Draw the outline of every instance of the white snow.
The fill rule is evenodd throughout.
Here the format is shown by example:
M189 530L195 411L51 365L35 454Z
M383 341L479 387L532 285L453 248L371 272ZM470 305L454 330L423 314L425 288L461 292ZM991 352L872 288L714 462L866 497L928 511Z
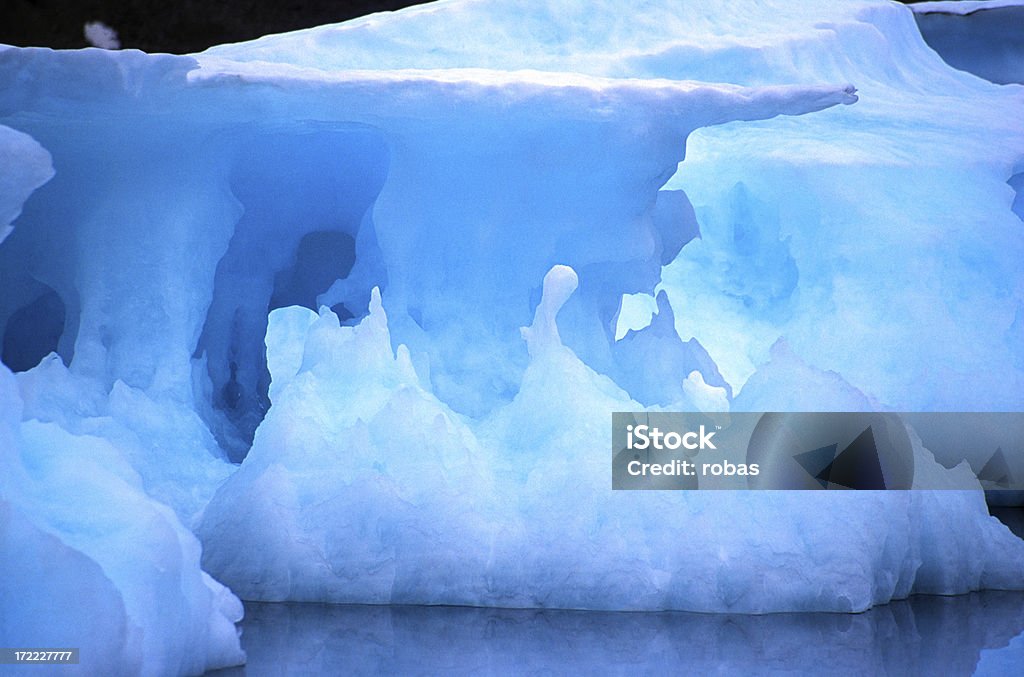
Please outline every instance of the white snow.
M115 50L120 49L121 45L116 31L109 26L99 21L92 21L84 24L83 28L83 32L86 39L92 46L104 49Z

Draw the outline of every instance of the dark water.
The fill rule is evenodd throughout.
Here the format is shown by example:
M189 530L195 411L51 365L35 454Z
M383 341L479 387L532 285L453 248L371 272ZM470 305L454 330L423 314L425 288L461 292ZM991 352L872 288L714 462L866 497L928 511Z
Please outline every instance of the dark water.
M976 11L966 15L935 13L914 15L924 40L951 66L974 74L999 84L1024 83L1024 8L1017 5Z
M989 510L992 515L996 517L1016 535L1024 540L1024 508L1016 506L1006 506L990 505Z
M984 592L954 597L918 596L857 614L778 614L757 616L680 613L639 613L489 609L456 607L364 606L275 603L247 603L242 639L249 661L245 667L207 673L219 677L282 675L390 674L412 675L461 674L677 674L1024 675L1024 631L1024 593Z

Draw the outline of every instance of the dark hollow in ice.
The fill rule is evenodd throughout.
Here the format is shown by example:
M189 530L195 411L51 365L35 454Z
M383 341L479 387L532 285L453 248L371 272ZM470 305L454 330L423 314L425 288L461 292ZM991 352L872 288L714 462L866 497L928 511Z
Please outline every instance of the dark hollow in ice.
M4 328L2 348L2 362L14 372L22 372L34 368L47 354L58 351L58 344L64 331L66 314L65 305L58 294L52 289L46 286L46 291L10 315Z
M370 288L383 280L370 212L387 175L388 151L378 131L355 125L298 132L257 134L247 143L240 143L230 178L231 191L244 210L215 274L213 297L194 356L206 360L212 407L205 412L207 423L231 461L242 461L270 404L268 393L270 381L264 340L270 310L295 304L318 311L319 299L340 279L352 282L323 304L336 309L342 322L356 321L366 314Z

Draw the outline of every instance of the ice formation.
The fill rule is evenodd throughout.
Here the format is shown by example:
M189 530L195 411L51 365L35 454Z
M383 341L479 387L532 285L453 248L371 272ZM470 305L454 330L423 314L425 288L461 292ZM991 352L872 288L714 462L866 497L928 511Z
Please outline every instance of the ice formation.
M752 410L822 409L1019 410L1024 402L1023 90L997 86L948 67L921 39L909 9L879 0L714 3L599 3L453 0L185 56L0 48L0 296L3 343L3 391L4 532L58 553L53 566L70 580L88 580L111 620L82 645L111 648L114 664L156 673L184 673L239 660L235 598L203 573L192 529L203 543L202 567L245 599L439 603L622 609L858 611L906 594L1024 586L1024 544L988 515L981 492L845 493L612 493L608 460L609 412L647 407ZM39 575L19 555L3 560L12 581ZM4 618L34 613L5 594ZM918 442L919 464L945 474ZM85 468L82 486L66 484L73 466ZM140 530L146 537L118 550L118 539ZM154 566L131 573L125 563L136 558Z
M169 507L146 494L139 476L110 438L72 433L56 423L22 419L22 405L14 375L0 365L0 547L0 638L16 647L51 647L54 643L82 649L81 674L130 675L184 675L236 664L243 660L234 624L242 617L242 605L235 595L200 569L200 544Z
M670 492L610 492L607 453L596 453L594 440L607 435L608 412L640 408L614 382L590 369L560 342L553 318L577 285L576 273L563 265L549 272L533 324L523 332L531 356L516 397L484 420L467 424L422 386L403 344L393 353L388 319L375 290L368 315L357 327L345 327L326 307L312 324L303 308L273 310L267 344L283 351L281 360L271 350L272 378L283 382L239 472L225 482L207 509L199 533L205 545L203 563L246 599L610 609L672 609L755 612L794 610L855 611L914 592L962 592L981 587L1015 587L1024 577L1024 543L986 515L981 492L729 494ZM917 464L945 474L917 442ZM968 562L960 557L965 551L979 555Z

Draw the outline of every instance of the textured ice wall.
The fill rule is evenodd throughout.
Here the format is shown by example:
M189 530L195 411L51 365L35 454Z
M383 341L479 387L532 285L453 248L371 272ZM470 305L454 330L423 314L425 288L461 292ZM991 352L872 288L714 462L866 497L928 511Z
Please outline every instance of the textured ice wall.
M199 569L200 544L167 506L147 496L137 472L111 440L99 436L71 434L56 424L22 419L22 408L15 377L0 365L0 532L0 634L9 645L24 647L72 646L80 648L81 664L70 671L76 674L136 675L190 675L244 661L234 624L242 617L242 604L230 591Z
M188 427L168 409L145 402L118 382L101 419L90 407L81 384L73 382L55 356L32 371L19 385L30 401L23 402L18 382L8 368L0 364L0 635L8 645L25 647L72 646L80 648L81 664L67 669L70 674L144 675L190 675L244 661L234 624L243 615L239 599L199 568L200 544L172 510L146 493L166 496L166 502L199 510L224 472L209 478L197 499L194 495L204 473L182 461L208 450L187 437ZM14 220L31 191L53 176L49 154L27 135L0 126L0 221ZM169 464L140 440L153 441L154 426L166 431L157 438L189 451ZM159 479L146 488L127 456L146 468L159 468L149 476ZM118 418L134 421L141 438L118 424ZM63 412L60 422L46 422L46 412ZM215 460L207 454L198 463L208 468ZM108 400L101 392L91 402Z
M52 177L53 173L48 153L29 136L6 127L0 127L0 161L6 169L0 176L0 243L12 231L11 224L20 213L22 205L30 193Z
M909 8L889 2L787 2L715 4L654 2L634 13L624 13L616 3L502 1L496 2L441 2L411 10L209 50L210 55L238 60L276 62L326 70L337 68L480 67L571 71L611 77L692 79L753 85L851 82L859 89L860 103L816 115L703 130L689 138L686 161L664 188L684 190L695 210L702 232L664 272L664 284L680 337L697 339L736 392L769 357L771 346L784 337L791 351L817 369L832 371L886 405L905 410L1017 409L1022 405L1022 280L1017 263L1023 255L1019 220L1005 208L1018 192L1024 147L1020 89L995 87L951 69L923 42ZM565 332L568 345L603 373L614 374L607 352L573 317ZM582 293L565 312L571 317L591 286L586 269L580 269Z
M674 306L680 336L698 338L736 390L769 359L771 347L783 339L792 354L816 369L832 372L885 405L904 410L1015 410L1021 406L1021 255L1020 221L1008 208L1015 194L1007 185L1020 170L1024 136L1019 88L996 87L945 68L916 34L909 11L896 5L849 6L854 22L832 20L818 25L817 41L783 57L780 45L754 51L759 63L773 63L773 69L729 70L729 59L709 59L707 67L746 85L788 77L846 78L857 85L860 102L837 116L827 110L797 128L781 121L700 131L689 139L688 158L667 187L685 189L697 214L702 236L665 269L663 286ZM772 391L784 401L797 388L775 381ZM675 65L658 62L659 74Z
M268 338L274 385L273 404L241 469L225 483L207 509L199 533L205 544L203 563L246 599L610 609L673 609L756 612L795 610L857 611L915 592L960 593L981 587L1016 587L1024 577L1024 543L987 514L981 492L761 493L609 492L608 451L597 443L606 436L609 413L640 406L609 379L592 371L559 341L555 317L578 283L573 270L556 266L545 279L545 294L530 328L522 331L531 357L515 399L482 421L464 421L423 387L411 365L405 345L392 353L387 318L375 291L368 316L356 327L342 327L326 308L316 317L297 307L273 311ZM916 442L918 471L944 472ZM819 399L833 396L829 388L816 384Z
M145 675L190 675L244 661L234 624L242 617L240 600L199 568L200 544L188 528L228 470L209 453L217 446L196 413L166 401L156 402L118 380L109 392L71 374L54 354L18 379L0 364L0 634L8 644L22 647L73 646L81 650L81 664L68 669L72 674ZM49 154L27 135L0 126L0 220L14 220L29 193L54 175ZM4 360L11 358L10 332L4 334ZM7 299L25 289L6 287ZM40 341L37 324L26 335ZM144 483L136 468L142 469L147 479ZM39 345L14 345L18 350ZM179 518L167 504L179 508Z
M673 219L653 216L659 189L683 155L686 135L700 125L808 112L856 99L843 85L751 89L681 82L604 79L571 74L470 71L332 73L204 58L200 69L194 59L97 50L71 54L12 49L0 53L0 76L12 84L0 98L1 118L32 134L54 156L58 174L30 203L0 255L4 294L0 324L50 289L64 302L67 318L56 349L73 373L110 388L116 380L199 411L226 451L239 459L267 406L262 341L268 308L285 303L341 305L351 316L362 316L373 284L387 285L396 335L411 346L418 369L427 371L440 396L461 411L478 415L513 395L525 361L517 329L528 321L544 271L561 260L586 272L574 332L607 352L620 295L654 286ZM339 252L321 279L297 276L317 261L300 260L304 239L318 234L350 239L349 253ZM683 241L671 235L668 246L677 249Z
M660 368L629 381L645 365L701 366L702 381L743 386L735 405L755 409L870 409L887 404L913 408L1015 406L1021 397L1012 319L1020 300L1020 227L1008 206L1006 182L1021 157L1020 97L954 74L922 43L907 9L878 3L758 5L731 15L725 30L708 7L648 7L638 22L617 22L600 8L511 3L455 3L212 50L217 57L284 62L317 69L384 62L387 66L496 64L491 47L516 43L504 66L680 78L695 76L754 84L793 81L852 81L862 90L858 106L800 118L726 127L695 147L667 187L686 189L702 231L667 268L656 322L617 345L657 343L666 319L710 348L663 361L683 346L609 358L567 305L561 334L587 363L615 376L645 403L681 401L679 371L674 389L658 383ZM912 591L956 592L978 585L1017 585L1020 543L986 515L980 497L950 493L844 497L792 496L680 497L607 497L600 444L605 412L638 405L563 349L531 360L514 399L471 427L481 447L472 456L487 459L479 493L443 473L429 501L405 481L408 452L426 444L394 405L365 413L368 431L386 429L386 441L362 434L345 397L316 414L322 434L299 411L336 399L305 372L325 369L315 347L305 352L303 371L279 391L287 405L273 408L247 462L213 502L201 531L209 544L232 533L232 547L211 546L205 561L252 597L503 604L766 610L793 608L856 609ZM302 533L303 552L265 537L260 524L229 506L254 502L283 526L271 533ZM472 541L488 554L485 562L461 565L458 585L442 574L473 552ZM314 481L287 448L317 448ZM258 565L233 554L246 538L262 543ZM470 22L485 39L477 43L449 39ZM422 57L403 37L415 26L419 40L435 47ZM414 509L373 497L376 490L408 499ZM789 541L790 528L822 534ZM684 529L656 516L683 514ZM937 528L954 513L960 528ZM444 518L429 518L443 496ZM964 118L949 115L950 105L969 112ZM297 346L271 332L268 342ZM583 269L580 292L594 282ZM435 529L441 520L459 536ZM257 571L276 572L253 584Z

